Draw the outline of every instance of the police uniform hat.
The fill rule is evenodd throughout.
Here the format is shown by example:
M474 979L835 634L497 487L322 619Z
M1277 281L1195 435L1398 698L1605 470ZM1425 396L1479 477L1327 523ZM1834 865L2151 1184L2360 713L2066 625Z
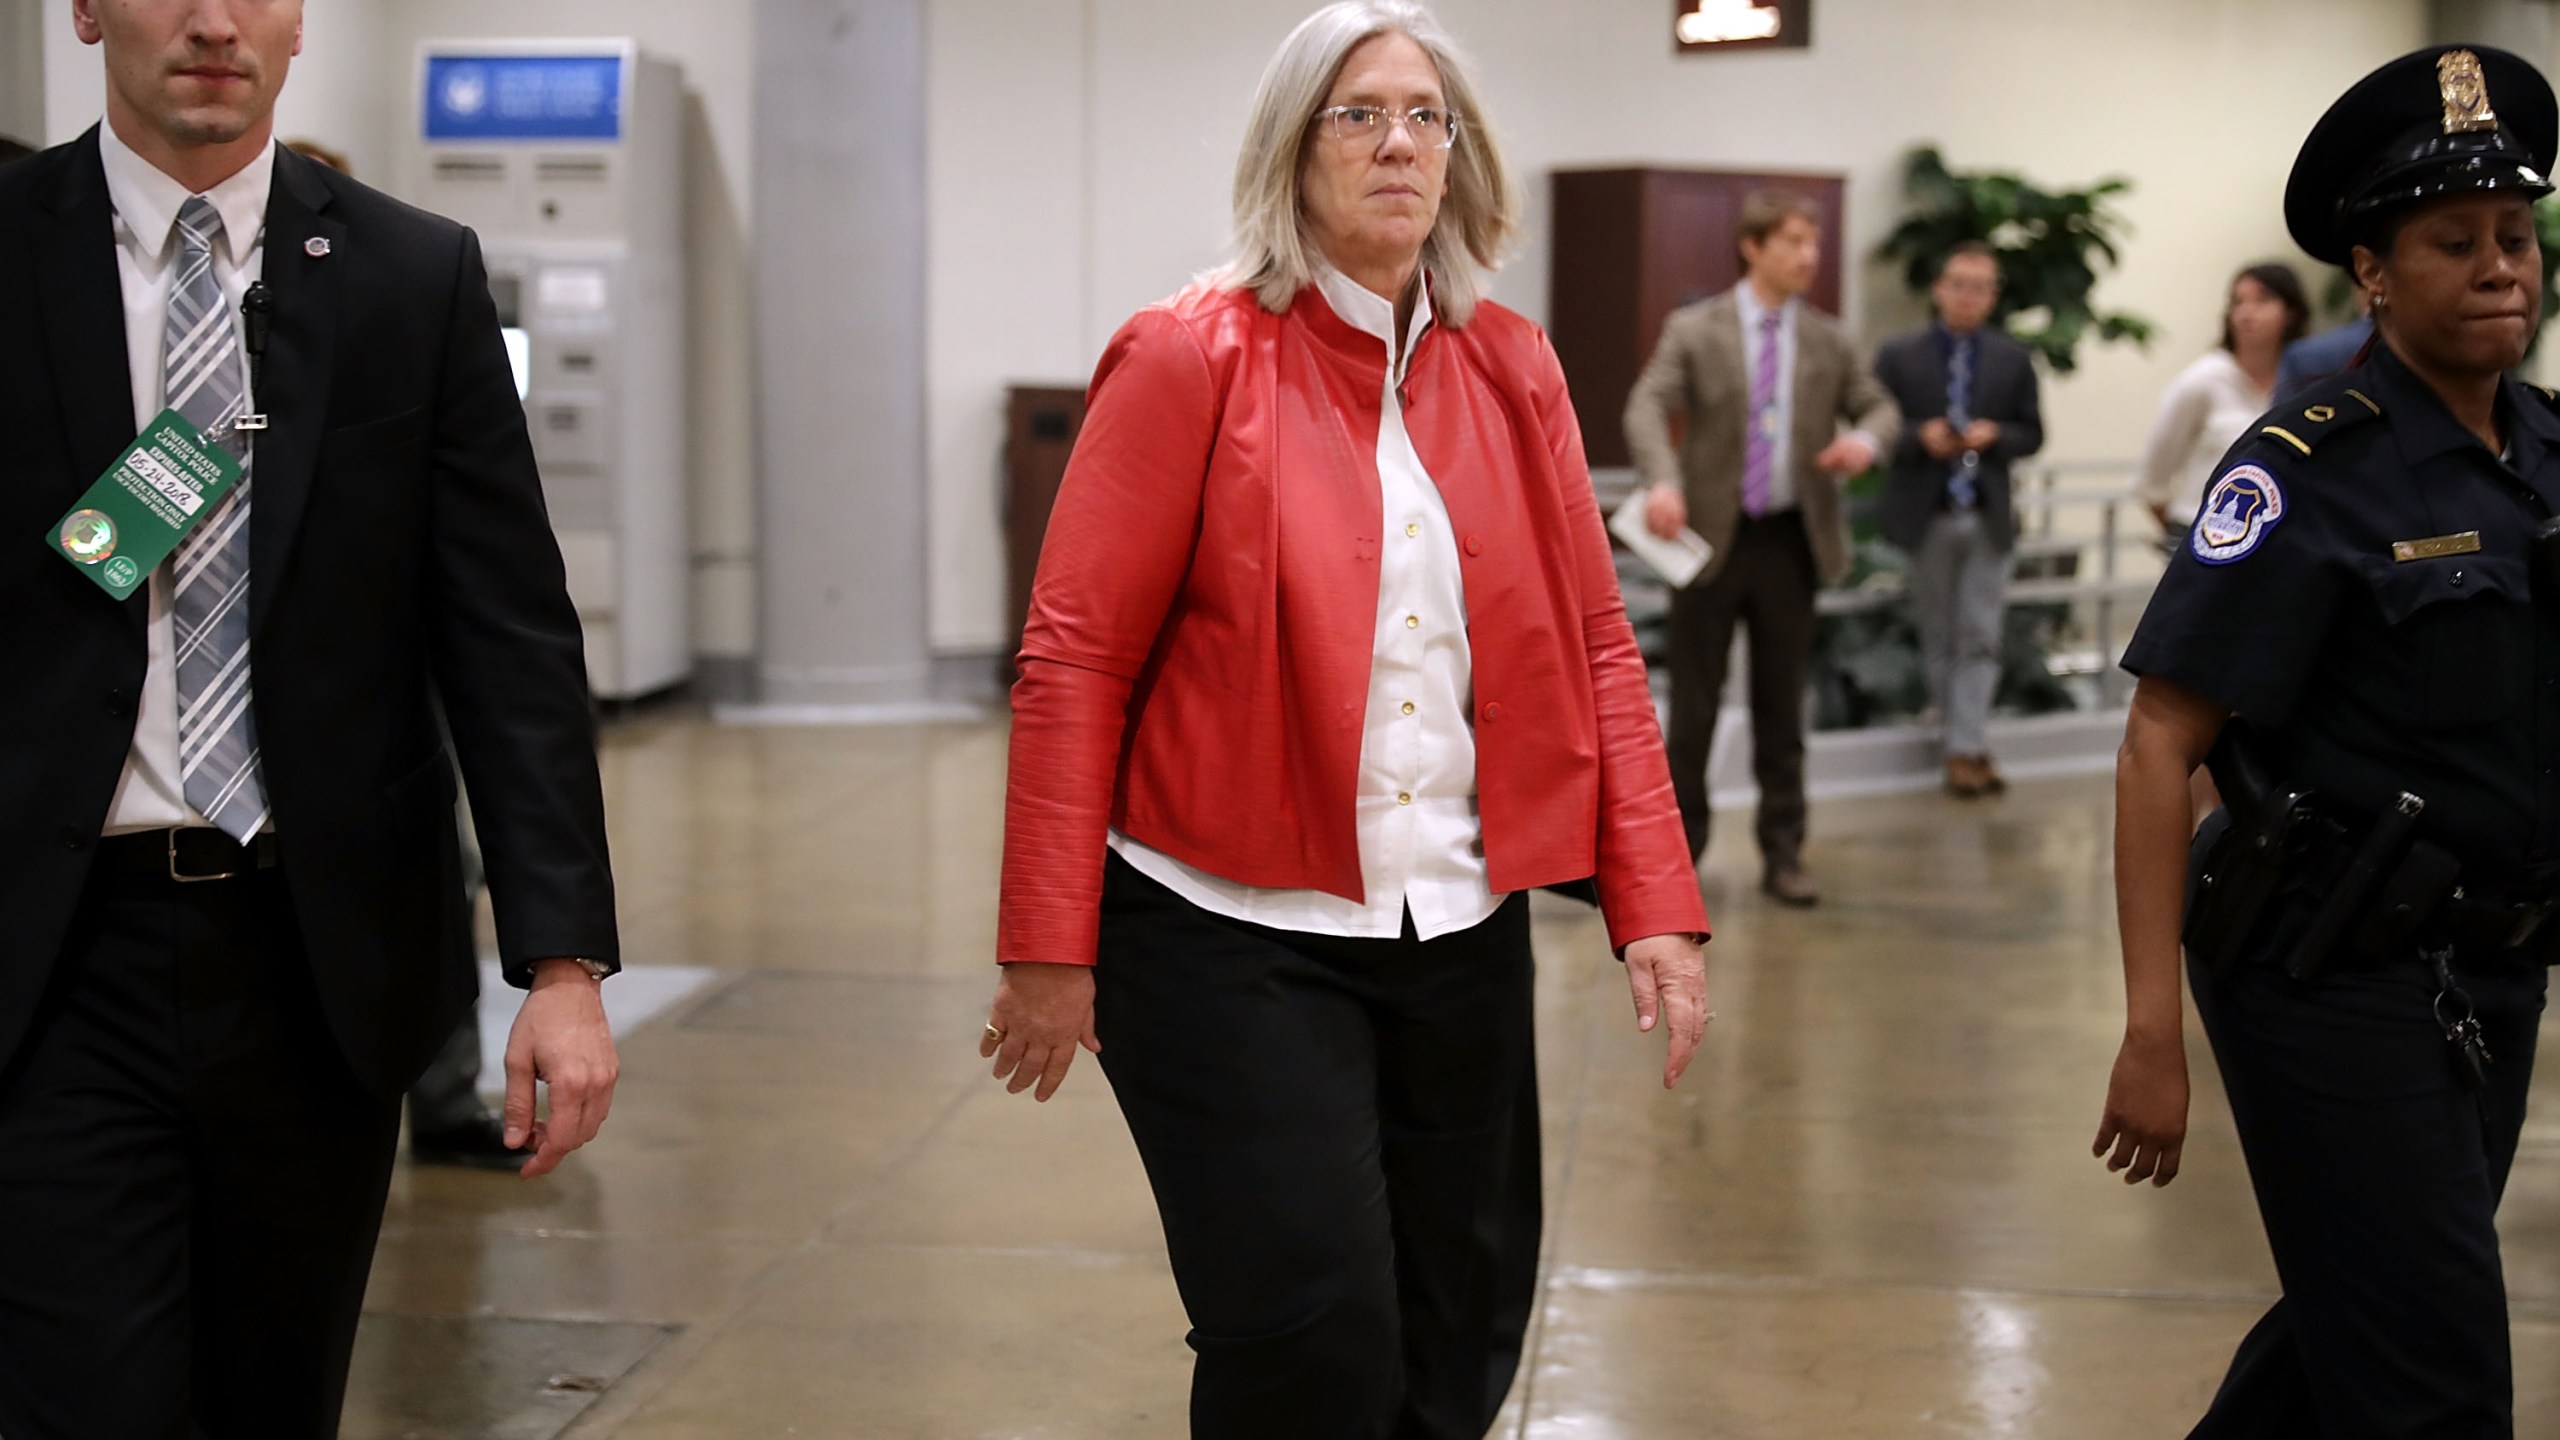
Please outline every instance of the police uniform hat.
M2560 111L2549 83L2531 64L2510 52L2482 46L2442 46L2423 49L2387 63L2355 84L2330 107L2305 140L2291 172L2284 201L2287 226L2299 246L2319 260L2344 266L2366 216L2442 195L2511 189L2531 199L2553 192L2549 176L2560 140Z

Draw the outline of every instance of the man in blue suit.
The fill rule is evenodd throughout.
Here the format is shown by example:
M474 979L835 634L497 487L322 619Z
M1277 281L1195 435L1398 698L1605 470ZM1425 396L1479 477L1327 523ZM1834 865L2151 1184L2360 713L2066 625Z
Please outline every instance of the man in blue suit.
M2368 311L2370 296L2359 292L2359 315L2344 325L2291 342L2282 353L2274 394L2281 401L2312 383L2350 368L2373 334L2374 327Z
M1963 799L2000 793L2007 785L1989 754L1987 730L1997 685L2006 586L2017 529L2011 483L2011 466L2043 446L2039 385L2030 350L1990 322L1999 298L1998 257L1981 242L1965 242L1950 251L1930 292L1937 321L1928 328L1887 341L1878 352L1874 372L1908 422L1894 451L1883 497L1883 536L1911 557L1911 598L1933 703L1943 718L1947 790Z

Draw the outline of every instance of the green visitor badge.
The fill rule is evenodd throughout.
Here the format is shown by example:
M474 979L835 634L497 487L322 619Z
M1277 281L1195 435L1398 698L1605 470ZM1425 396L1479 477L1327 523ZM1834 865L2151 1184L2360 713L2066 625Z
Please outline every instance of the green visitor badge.
M243 464L227 451L211 443L174 408L158 416L51 531L46 543L119 601L129 597L184 537L211 512L243 475Z

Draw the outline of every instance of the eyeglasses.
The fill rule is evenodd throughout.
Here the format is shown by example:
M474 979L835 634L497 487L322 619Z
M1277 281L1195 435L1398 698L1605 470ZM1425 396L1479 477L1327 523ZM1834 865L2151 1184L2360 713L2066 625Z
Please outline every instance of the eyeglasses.
M1382 133L1390 121L1404 126L1422 148L1449 150L1456 141L1460 123L1458 115L1444 108L1427 106L1398 111L1370 105L1342 105L1319 110L1314 118L1324 123L1328 134L1347 145L1382 143Z

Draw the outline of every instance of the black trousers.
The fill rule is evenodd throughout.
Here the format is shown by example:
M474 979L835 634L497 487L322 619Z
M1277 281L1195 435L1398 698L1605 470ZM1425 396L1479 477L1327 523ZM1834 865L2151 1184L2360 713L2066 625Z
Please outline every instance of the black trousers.
M486 1123L491 1110L477 1088L483 1059L478 1009L476 1001L416 1082L411 1085L406 1096L412 1129L423 1134L448 1135Z
M2414 956L2384 965L2333 970L2307 983L2289 980L2277 966L2242 964L2219 983L2194 965L2189 976L2232 1106L2284 1295L2246 1338L2194 1440L2505 1440L2513 1434L2508 1312L2494 1215L2518 1147L2548 975L2539 963L2455 963L2456 979L2472 1000L2495 1061L2485 1090L2467 1088L2432 1013L2438 988L2429 965Z
M491 1111L477 1089L483 1058L479 1021L479 1005L475 999L441 1049L407 1092L411 1131L447 1135L487 1124ZM476 909L485 885L485 868L467 800L457 800L457 830L464 873L467 910Z
M91 881L30 1033L0 1080L0 1434L11 1440L315 1440L336 1435L356 1322L392 1167L399 1109L359 1084L324 1023L281 876L275 871L188 886L160 878L100 874Z
M1541 1185L1532 1024L1532 970L1526 896L1513 895L1482 925L1433 939L1344 939L1267 929L1207 913L1112 856L1107 861L1096 993L1101 1056L1152 1183L1197 1356L1189 1414L1195 1440L1480 1440L1496 1417L1518 1365L1535 1290Z
M1804 699L1815 631L1814 603L1819 581L1800 512L1790 510L1740 522L1724 565L1711 580L1674 592L1668 619L1671 697L1665 746L1693 860L1703 856L1710 837L1711 808L1707 777L1735 629L1747 624L1754 770L1760 794L1756 828L1763 857L1773 866L1798 862L1806 832Z

